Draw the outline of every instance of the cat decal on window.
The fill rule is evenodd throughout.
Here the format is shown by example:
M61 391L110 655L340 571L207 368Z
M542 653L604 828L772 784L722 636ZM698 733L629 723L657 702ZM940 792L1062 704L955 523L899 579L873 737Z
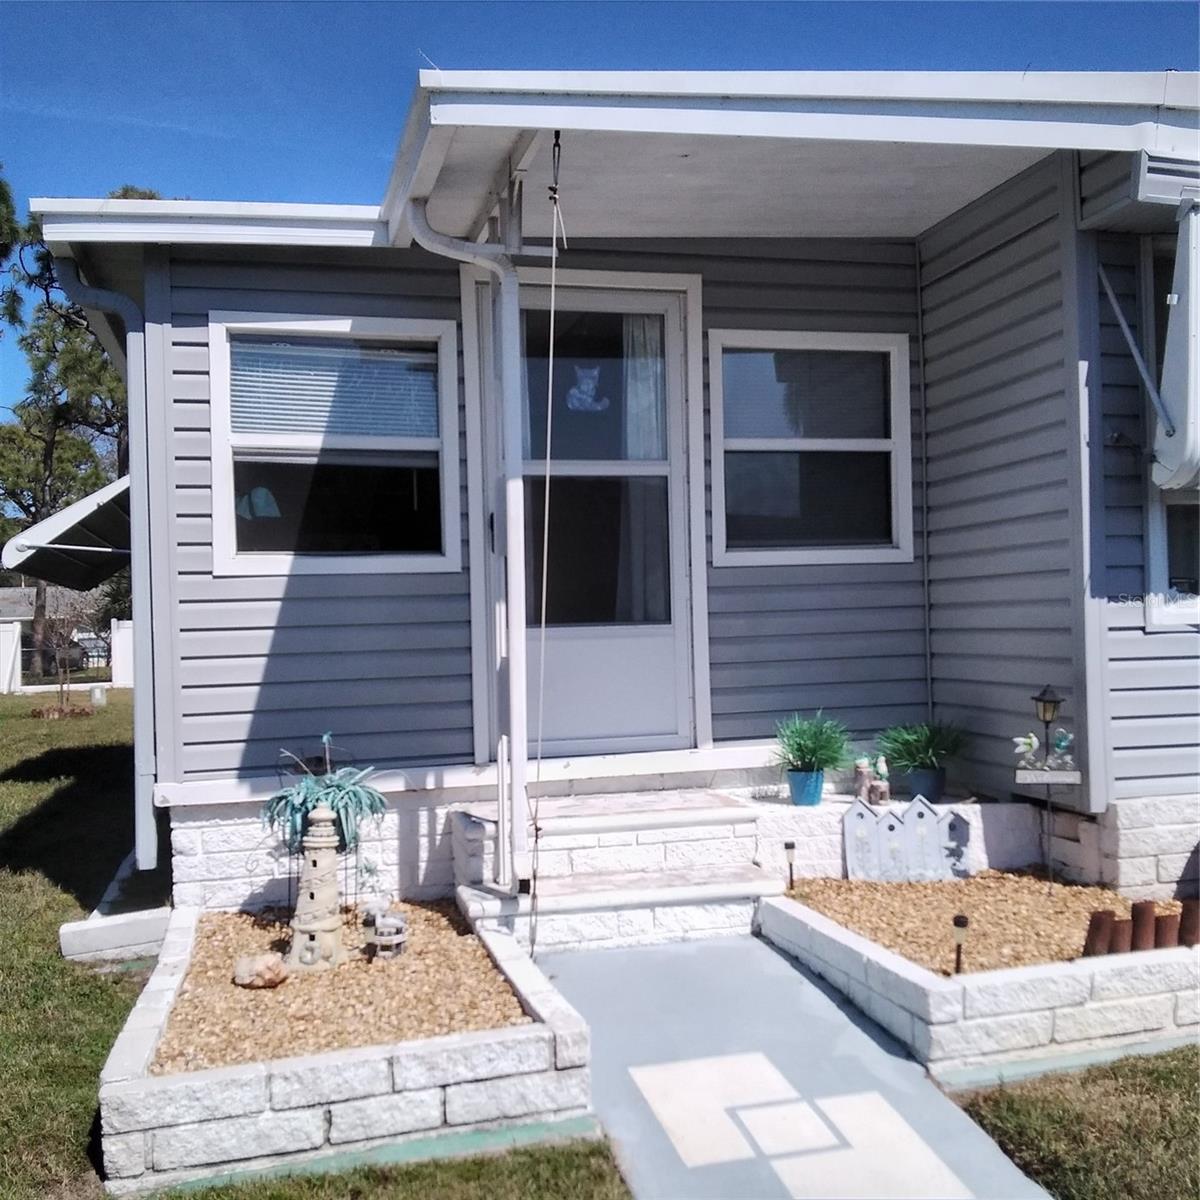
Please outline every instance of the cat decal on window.
M600 365L588 366L574 365L575 382L568 392L566 398L567 409L576 412L598 413L606 411L610 405L610 400L607 396L601 397L597 395L601 370Z

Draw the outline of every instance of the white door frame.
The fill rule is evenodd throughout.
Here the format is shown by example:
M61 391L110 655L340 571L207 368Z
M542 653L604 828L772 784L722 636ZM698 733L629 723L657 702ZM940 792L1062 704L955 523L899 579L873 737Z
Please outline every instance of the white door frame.
M678 622L690 641L690 654L684 652L694 746L705 750L712 745L707 592L707 536L705 491L702 307L700 276L692 275L610 271L559 270L558 287L574 290L663 293L677 297L683 322L682 403L683 464L686 477L674 494L672 508L681 502L686 510L683 527L673 539L673 571L679 557L688 594L678 608ZM474 737L476 763L494 762L497 707L496 679L499 662L497 622L504 616L492 602L491 578L499 557L492 553L492 514L498 507L485 493L490 472L482 410L482 372L490 358L491 323L481 305L490 278L476 267L464 266L461 271L468 498ZM542 289L550 284L550 271L545 268L521 268L520 283ZM644 750L634 738L627 745L611 743L614 752Z

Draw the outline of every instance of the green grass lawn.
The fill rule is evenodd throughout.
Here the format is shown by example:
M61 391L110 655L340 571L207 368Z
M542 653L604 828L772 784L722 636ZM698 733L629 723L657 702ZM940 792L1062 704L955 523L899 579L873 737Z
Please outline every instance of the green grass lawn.
M57 946L58 925L84 916L95 906L132 844L131 698L128 692L109 692L109 703L92 717L44 721L29 716L42 697L0 697L0 1200L97 1200L103 1193L93 1165L98 1074L145 977L133 971L102 972L62 960ZM566 1200L629 1200L607 1145L581 1142L472 1159L356 1171L334 1176L304 1176L185 1193L206 1200ZM139 881L149 903L161 881Z
M1131 1057L1079 1073L1051 1075L958 1097L968 1114L988 1132L1019 1167L1059 1200L1195 1200L1200 1191L1200 1047L1192 1046L1156 1055Z
M99 1070L138 990L138 981L125 973L102 974L67 963L58 955L57 926L86 915L98 900L131 845L131 706L129 693L114 693L94 717L44 722L28 715L42 697L0 697L0 1196L88 1195L75 1186L91 1174L88 1152Z
M631 1200L606 1143L579 1141L561 1145L518 1149L499 1155L421 1163L395 1168L366 1168L338 1174L302 1176L243 1184L239 1186L172 1193L172 1200Z

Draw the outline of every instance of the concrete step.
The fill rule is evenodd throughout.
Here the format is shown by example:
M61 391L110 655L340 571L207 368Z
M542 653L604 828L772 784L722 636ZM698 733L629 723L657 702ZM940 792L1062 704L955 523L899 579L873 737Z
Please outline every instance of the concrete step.
M661 872L694 867L753 863L756 852L756 823L760 813L754 806L719 792L681 791L656 793L549 798L536 802L530 833L531 847L536 840L539 876L546 878L617 872ZM495 803L466 806L452 813L451 822L456 882L462 884L484 884L492 881L496 834Z
M757 901L762 896L782 894L785 881L748 862L658 871L593 872L563 877L539 877L536 883L536 939L538 948L585 944L590 947L629 946L751 932ZM535 904L532 895L510 896L482 886L460 885L456 890L459 907L474 925L505 930L528 945Z

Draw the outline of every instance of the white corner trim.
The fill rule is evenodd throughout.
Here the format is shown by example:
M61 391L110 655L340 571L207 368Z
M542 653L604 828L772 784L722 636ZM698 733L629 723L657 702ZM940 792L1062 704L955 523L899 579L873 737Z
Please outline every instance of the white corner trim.
M482 366L485 359L480 342L483 331L477 290L489 281L480 268L462 264L459 271L463 340L463 360L468 506L468 543L473 740L475 764L485 765L492 760L491 731L491 712L497 665L493 660L488 579L490 575L487 515L489 504L484 494L485 469L482 418L483 391Z
M905 334L712 329L708 331L709 359L709 399L711 427L712 516L713 566L815 565L819 564L913 562L914 552L909 335ZM870 351L888 353L890 364L891 437L884 439L809 439L812 449L885 450L892 456L892 544L878 547L828 547L761 549L730 549L727 544L724 454L729 439L724 436L723 353L726 348ZM770 450L776 439L739 440L735 448ZM781 449L800 449L799 440L777 442Z
M213 571L215 576L321 574L387 574L458 573L462 568L459 456L457 325L455 321L419 319L331 316L295 314L211 311L209 315L209 346L213 533ZM237 552L230 408L230 334L287 334L306 337L348 337L403 342L433 342L437 343L440 445L438 450L444 547L441 555L403 555L399 554L331 556L247 553Z

